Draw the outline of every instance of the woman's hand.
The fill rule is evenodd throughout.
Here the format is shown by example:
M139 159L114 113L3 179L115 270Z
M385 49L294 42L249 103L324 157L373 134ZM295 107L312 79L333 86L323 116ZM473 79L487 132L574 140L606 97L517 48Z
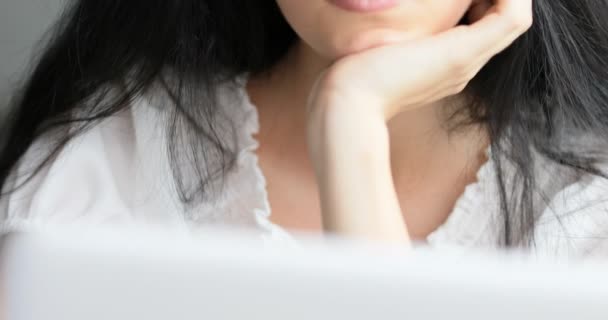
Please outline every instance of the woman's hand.
M318 177L324 222L326 230L345 234L408 243L408 238L392 179L386 122L402 111L420 107L461 92L469 82L491 58L505 49L532 25L532 0L495 0L493 5L475 0L468 17L474 22L466 26L458 26L439 34L415 41L401 42L397 39L387 39L386 44L341 58L319 76L309 98L308 111L308 137L310 154Z
M491 58L505 49L532 25L532 0L496 0L494 5L486 9L485 15L480 16L478 8L475 14L470 14L476 21L471 25L455 27L440 34L417 40L400 43L398 39L386 39L385 45L347 56L335 62L319 79L316 95L320 96L336 94L353 96L369 101L388 120L401 111L422 106L461 92L469 82ZM476 1L474 6L483 7L487 3ZM311 103L310 108L319 107Z

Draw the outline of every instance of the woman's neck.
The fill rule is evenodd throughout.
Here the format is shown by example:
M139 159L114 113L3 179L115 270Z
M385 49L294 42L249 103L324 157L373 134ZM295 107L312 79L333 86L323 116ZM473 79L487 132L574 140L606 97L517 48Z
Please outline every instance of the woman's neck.
M260 131L260 139L267 138L284 146L306 148L305 134L306 124L305 109L308 95L318 75L333 62L329 59L321 56L300 40L277 65L266 74L250 79L247 90L260 112L260 121L270 127ZM450 134L445 125L446 109L457 107L465 101L459 97L451 97L421 108L405 112L392 119L388 124L391 135L392 157L403 168L420 168L420 165L428 164L429 158L441 154L445 155L448 151L441 148L448 148L453 152L461 153L466 150L467 155L474 151L474 158L485 149L488 143L484 132L478 127L472 127L466 130L461 130L456 134ZM465 157L464 153L452 156ZM398 171L410 171L394 168Z
M484 152L488 144L485 132L477 127L469 127L451 135L445 125L446 108L455 107L465 99L453 97L418 109L399 114L387 124L390 133L392 170L395 187L400 199L410 233L415 239L423 239L445 221L467 184L475 181L477 171L486 160ZM267 75L250 78L247 87L251 100L258 108L260 124L258 155L263 155L262 159L270 159L274 169L290 175L296 174L302 182L304 177L314 177L314 171L308 155L306 128L306 105L308 94L320 72L329 66L332 62L315 54L313 50L300 43ZM287 171L277 170L281 167Z

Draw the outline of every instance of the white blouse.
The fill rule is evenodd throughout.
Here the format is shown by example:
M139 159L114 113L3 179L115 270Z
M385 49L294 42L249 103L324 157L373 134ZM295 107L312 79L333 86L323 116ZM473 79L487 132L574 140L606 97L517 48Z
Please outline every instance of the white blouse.
M220 102L235 123L239 123L237 135L243 143L238 153L236 168L228 173L223 193L212 200L203 202L187 214L178 198L167 155L162 110L151 98L141 98L128 109L105 120L69 143L53 161L23 187L0 200L0 211L5 213L4 226L10 228L19 226L74 223L107 224L151 224L188 231L196 230L197 226L214 224L254 228L263 239L296 242L289 232L270 222L271 209L268 201L265 178L259 166L255 151L259 144L253 136L259 129L257 109L251 102L245 89L246 77L238 79L236 92L219 88ZM535 231L535 246L529 250L537 255L565 259L583 257L608 257L608 181L594 176L585 176L571 181L566 177L556 176L552 166L539 159L538 166L540 174L539 181L552 195L539 217ZM494 176L494 164L490 158L477 172L477 181L467 186L446 222L426 238L430 246L466 249L481 248L492 249L498 247L499 230L498 191ZM16 170L5 189L20 183L49 143L42 139L32 146Z

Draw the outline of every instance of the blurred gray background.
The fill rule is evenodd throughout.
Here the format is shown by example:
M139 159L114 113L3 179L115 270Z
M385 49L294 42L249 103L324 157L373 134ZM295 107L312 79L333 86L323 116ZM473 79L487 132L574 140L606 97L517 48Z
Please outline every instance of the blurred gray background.
M32 55L32 50L39 39L56 18L62 5L67 0L0 0L0 114L2 114L8 103L11 91L21 78L28 61Z

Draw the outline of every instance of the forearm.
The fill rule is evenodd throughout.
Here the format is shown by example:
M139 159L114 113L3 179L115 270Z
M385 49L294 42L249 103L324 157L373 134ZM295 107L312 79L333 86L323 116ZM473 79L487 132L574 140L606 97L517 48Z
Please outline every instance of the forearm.
M374 117L350 105L342 105L337 107L331 106L326 107L327 112L317 115L310 127L312 133L309 137L314 150L312 155L318 179L324 226L325 230L343 235L402 244L409 244L409 238L393 182L390 161L389 134L382 117Z

